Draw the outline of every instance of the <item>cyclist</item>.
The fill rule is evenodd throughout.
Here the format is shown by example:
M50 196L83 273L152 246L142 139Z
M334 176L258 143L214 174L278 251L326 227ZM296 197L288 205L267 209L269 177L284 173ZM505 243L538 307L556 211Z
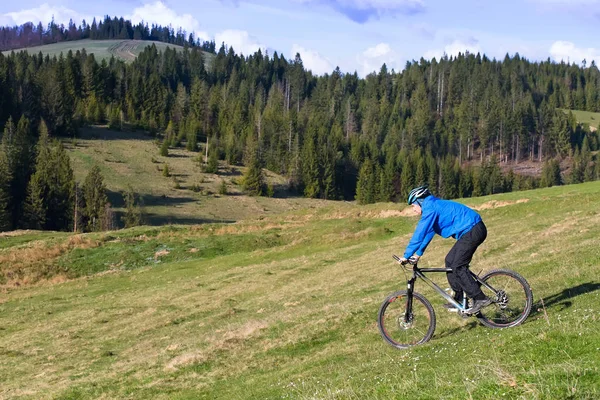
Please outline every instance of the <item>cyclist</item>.
M447 273L447 279L454 292L454 299L460 303L464 293L473 300L472 307L466 310L469 314L475 314L493 302L485 296L478 284L469 273L469 264L477 248L487 238L487 229L478 213L466 206L453 201L440 199L432 195L427 185L414 188L409 194L408 203L421 218L401 260L416 263L422 255L436 233L444 238L452 237L457 240L445 259L446 268L453 270Z

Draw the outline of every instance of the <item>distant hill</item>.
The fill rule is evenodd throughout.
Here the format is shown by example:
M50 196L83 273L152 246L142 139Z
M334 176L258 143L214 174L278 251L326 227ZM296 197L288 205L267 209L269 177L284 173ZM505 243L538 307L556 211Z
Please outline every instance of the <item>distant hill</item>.
M61 52L65 55L70 49L74 53L79 50L84 49L89 53L93 53L95 57L99 62L103 59L109 60L113 56L126 62L131 62L148 46L154 44L158 50L164 52L167 47L183 50L182 46L156 41L134 40L97 40L86 39L80 40L55 43L46 45L17 49L3 52L4 56L13 52L26 51L31 54L36 54L40 52L44 55L55 56L59 56ZM207 66L214 55L204 51Z

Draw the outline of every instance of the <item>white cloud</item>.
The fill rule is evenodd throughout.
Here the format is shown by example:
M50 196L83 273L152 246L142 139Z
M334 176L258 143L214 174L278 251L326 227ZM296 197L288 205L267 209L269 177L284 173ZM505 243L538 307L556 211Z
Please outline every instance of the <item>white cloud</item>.
M215 35L215 42L218 50L223 42L228 48L232 47L236 54L243 54L244 56L248 56L254 53L260 49L264 52L265 50L265 46L261 44L258 40L250 35L247 31L237 30L226 30Z
M360 67L362 76L365 76L373 72L379 72L384 62L389 70L393 68L397 71L402 69L402 60L398 53L397 53L386 43L380 43L375 46L369 48L357 56L357 61Z
M124 18L130 20L135 24L141 22L148 23L148 25L155 24L166 26L171 25L176 31L180 26L187 34L194 33L195 37L205 40L209 39L209 35L200 29L200 22L190 14L179 14L165 5L162 1L156 1L153 3L148 3L140 7L134 8L132 15L125 16Z
M63 6L50 6L47 2L38 7L30 9L7 13L0 16L0 22L3 26L8 25L21 25L28 22L32 22L35 26L40 22L46 27L52 20L54 18L55 23L67 25L71 18L75 24L79 25L84 18L88 24L92 22L94 16L86 16Z
M597 65L600 65L600 49L590 48L578 48L574 43L566 41L557 41L552 44L549 51L553 59L558 62L562 61L580 64L582 60L586 60L588 66L593 59Z
M299 53L302 59L303 65L305 69L310 70L315 74L320 75L333 72L334 68L331 62L325 57L315 51L306 49L300 46L301 45L293 44L291 53L294 58L296 54Z
M456 56L460 53L464 54L467 51L472 54L483 53L479 45L476 41L464 42L460 40L454 40L453 42L447 45L442 49L438 49L427 51L423 56L423 58L429 60L435 57L438 61L442 58L445 53L448 57L452 56Z

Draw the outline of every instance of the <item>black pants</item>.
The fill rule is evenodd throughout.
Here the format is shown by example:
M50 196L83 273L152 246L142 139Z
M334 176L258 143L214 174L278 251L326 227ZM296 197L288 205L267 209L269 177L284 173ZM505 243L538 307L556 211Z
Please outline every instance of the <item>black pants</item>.
M453 272L447 272L447 278L449 283L455 294L455 299L462 299L464 291L470 299L483 299L485 297L478 284L470 274L468 268L474 253L480 244L483 243L487 236L487 230L485 224L481 221L459 239L452 248L445 259L446 268L451 268Z

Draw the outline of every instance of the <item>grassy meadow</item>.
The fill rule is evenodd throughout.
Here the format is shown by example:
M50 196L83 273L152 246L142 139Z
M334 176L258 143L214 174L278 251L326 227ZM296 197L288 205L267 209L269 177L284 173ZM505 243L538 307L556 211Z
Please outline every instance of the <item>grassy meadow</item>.
M0 236L0 399L384 399L594 399L600 397L599 267L600 263L600 182L459 200L481 212L490 234L473 259L473 271L510 267L527 278L534 292L534 310L523 326L495 331L443 310L440 298L418 281L416 288L433 302L438 321L436 331L430 343L405 351L393 349L381 339L376 326L377 309L387 294L405 287L405 278L390 256L401 254L418 220L398 204L358 205L340 202L227 224L133 228L114 232L74 235L63 233L21 232ZM421 262L422 267L440 266L453 241L436 237ZM435 279L446 288L444 275Z
M159 52L164 52L167 47L183 50L183 47L167 43L155 41L127 40L97 40L85 39L83 40L69 41L50 44L3 52L4 56L10 54L12 51L17 52L24 50L31 54L38 54L40 51L44 56L57 57L62 53L65 57L70 49L74 54L78 50L85 49L88 54L93 53L95 58L99 63L102 59L108 61L112 56L127 62L131 62L148 46L154 43ZM204 52L207 57L207 63L214 55Z
M64 141L65 147L69 153L76 180L81 183L94 165L99 165L107 187L109 200L119 221L124 212L123 193L130 187L142 200L145 223L149 225L180 224L195 224L211 222L235 222L246 218L277 214L286 211L310 207L322 207L333 202L306 199L298 197L286 198L289 194L276 191L275 198L244 196L241 185L244 167L220 165L218 174L203 173L198 157L205 153L190 152L182 148L170 149L168 157L159 156L159 147L152 137L144 133L112 131L102 127L81 128L79 139ZM268 181L277 189L285 184L285 178L264 169ZM220 195L220 187L224 181L228 193ZM162 171L167 164L171 176L165 177Z

